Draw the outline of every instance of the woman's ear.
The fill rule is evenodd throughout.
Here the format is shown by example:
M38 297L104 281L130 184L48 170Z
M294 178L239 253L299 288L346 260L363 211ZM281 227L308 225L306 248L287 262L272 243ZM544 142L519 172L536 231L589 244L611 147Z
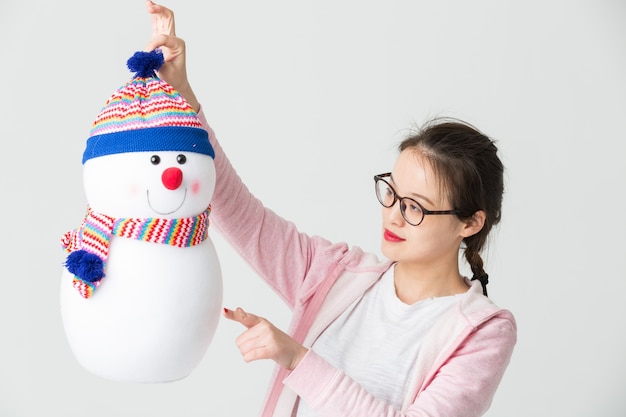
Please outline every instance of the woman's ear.
M483 227L486 219L486 215L483 210L479 210L474 213L470 218L464 221L465 225L462 230L461 234L464 238L474 235L480 231Z

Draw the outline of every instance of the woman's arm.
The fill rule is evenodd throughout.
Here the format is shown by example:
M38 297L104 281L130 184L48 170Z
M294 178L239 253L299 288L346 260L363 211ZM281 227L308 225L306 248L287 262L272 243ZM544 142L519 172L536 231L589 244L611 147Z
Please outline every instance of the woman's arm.
M235 249L269 284L290 306L294 306L298 292L318 247L330 245L326 241L299 233L295 225L287 221L263 206L262 202L252 195L228 160L208 123L187 77L185 42L175 35L174 12L149 0L146 3L147 12L151 13L153 34L145 50L160 48L163 52L165 61L158 75L180 92L198 113L204 127L209 133L209 137L215 151L216 181L214 195L212 200L211 223Z

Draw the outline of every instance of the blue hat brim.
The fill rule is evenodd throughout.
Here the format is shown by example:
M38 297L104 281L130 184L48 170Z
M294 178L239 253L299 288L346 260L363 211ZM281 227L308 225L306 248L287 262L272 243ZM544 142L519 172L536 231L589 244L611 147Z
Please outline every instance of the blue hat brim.
M215 157L214 149L210 143L207 131L200 128L184 126L164 126L122 131L92 136L88 139L82 160L83 164L90 159L107 155L131 152L158 151L170 151L193 152L207 155L213 158Z

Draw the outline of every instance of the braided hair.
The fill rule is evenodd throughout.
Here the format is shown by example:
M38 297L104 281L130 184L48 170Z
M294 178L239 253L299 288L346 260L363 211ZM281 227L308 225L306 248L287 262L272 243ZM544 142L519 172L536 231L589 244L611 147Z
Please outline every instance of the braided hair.
M483 294L487 296L488 275L484 269L484 264L480 252L485 244L491 228L501 220L501 209L504 190L503 165L497 154L498 150L494 141L466 122L449 118L436 118L428 122L415 133L403 140L399 146L400 152L410 149L420 153L429 161L435 173L440 179L442 190L449 198L452 205L458 211L460 220L469 220L479 209L485 212L485 221L481 230L475 234L464 238L464 255L473 273L472 280L479 280L483 288Z

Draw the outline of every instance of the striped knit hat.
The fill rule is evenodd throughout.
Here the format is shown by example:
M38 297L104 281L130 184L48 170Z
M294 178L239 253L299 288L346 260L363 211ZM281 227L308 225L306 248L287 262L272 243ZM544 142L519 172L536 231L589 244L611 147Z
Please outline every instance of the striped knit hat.
M83 164L91 158L118 153L149 151L183 151L199 153L214 157L214 151L208 139L208 132L204 130L196 113L186 100L173 87L156 76L156 71L162 66L164 59L160 49L149 52L136 52L127 62L128 68L136 73L133 79L118 89L104 105L93 124L82 159Z

